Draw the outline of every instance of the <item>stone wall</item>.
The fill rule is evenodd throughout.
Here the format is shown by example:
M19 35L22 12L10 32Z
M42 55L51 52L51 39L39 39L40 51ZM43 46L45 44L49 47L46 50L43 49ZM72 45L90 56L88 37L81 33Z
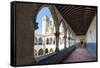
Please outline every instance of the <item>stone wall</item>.
M32 63L33 59L33 53L32 38L32 4L23 3L25 4L21 3L16 3L16 65L27 65Z

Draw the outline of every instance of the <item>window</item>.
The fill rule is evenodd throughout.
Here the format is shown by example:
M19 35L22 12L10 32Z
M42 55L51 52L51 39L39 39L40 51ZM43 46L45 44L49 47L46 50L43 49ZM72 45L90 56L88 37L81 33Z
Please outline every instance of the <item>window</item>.
M55 39L54 37L53 44L55 44Z
M42 45L42 38L40 36L39 41L39 45Z
M49 39L47 37L46 44L49 44Z
M34 55L37 56L37 50L34 50Z
M37 38L35 38L34 41L34 45L37 45Z
M52 38L50 38L50 44L52 44Z

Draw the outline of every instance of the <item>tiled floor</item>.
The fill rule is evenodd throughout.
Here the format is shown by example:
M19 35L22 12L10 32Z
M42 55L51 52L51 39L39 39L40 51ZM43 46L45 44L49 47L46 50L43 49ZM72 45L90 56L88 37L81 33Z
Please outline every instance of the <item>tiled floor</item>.
M92 54L91 56L91 53L85 48L77 48L65 61L63 62L73 62L86 61L92 61L96 59Z

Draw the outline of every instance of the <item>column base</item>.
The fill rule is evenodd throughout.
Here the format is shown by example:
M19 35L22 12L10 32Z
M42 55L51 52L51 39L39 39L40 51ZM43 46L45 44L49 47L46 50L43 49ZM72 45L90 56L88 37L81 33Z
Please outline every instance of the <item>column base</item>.
M56 48L55 52L59 52L59 50L60 49Z

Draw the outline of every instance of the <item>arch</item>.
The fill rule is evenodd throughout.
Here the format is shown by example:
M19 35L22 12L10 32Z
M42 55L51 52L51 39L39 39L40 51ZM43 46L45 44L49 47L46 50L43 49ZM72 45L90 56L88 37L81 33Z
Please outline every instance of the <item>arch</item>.
M59 32L64 32L64 30L63 23L61 23L59 27Z
M55 44L55 37L53 40L53 44Z
M37 45L39 45L39 38L37 38Z
M37 51L38 50L34 49L34 55L37 56Z
M41 48L40 50L39 48L38 55L43 55L43 49Z
M42 5L37 6L36 10L35 8L36 12L35 13L33 8L33 11L35 15L33 17L34 23L35 23L37 15L42 8L44 7L48 7L51 13L54 20L54 21L58 22L56 23L54 22L55 27L57 25L59 25L58 20L57 14L55 10L55 6L53 5L49 5L46 4Z
M62 20L64 19L61 19L59 28L61 28L62 26L64 34L68 33L67 32L68 26L66 26L66 23ZM60 32L60 29L59 30Z
M42 45L42 38L40 36L39 41L39 45Z
M50 38L50 44L52 44L52 38Z
M59 27L56 26L59 25L58 22L59 24L58 19L55 9L55 6L54 5L50 5L44 4L45 5L41 4L43 5L40 4L36 5L36 6L35 9L33 9L32 13L33 11L33 17L32 15L33 19L33 24L36 24L36 21L37 15L42 8L46 6L47 7L48 7L51 13L54 20L54 24L55 28L54 26L55 30L56 31ZM42 49L40 50L39 51L38 55L42 55L40 54L44 51ZM33 31L34 29L33 34L35 37L35 30L33 26ZM49 44L49 39L48 40L47 38L46 43ZM33 48L34 50L34 45ZM41 51L42 51L42 52L41 53Z
M46 44L49 44L49 38L46 39Z
M45 52L46 53L48 53L48 49L46 47Z
M51 47L50 52L53 52L53 49Z
M37 37L35 37L34 44L35 45L37 45Z
M54 24L55 28L54 26L54 32L59 29L58 25L59 26L58 18L55 8L56 8L55 5L53 5L41 4L43 5L39 4L37 5L36 6L35 10L34 8L32 12L34 13L33 20L33 24L37 23L36 22L37 15L39 12L43 7L48 7L51 13L52 17L54 20Z

